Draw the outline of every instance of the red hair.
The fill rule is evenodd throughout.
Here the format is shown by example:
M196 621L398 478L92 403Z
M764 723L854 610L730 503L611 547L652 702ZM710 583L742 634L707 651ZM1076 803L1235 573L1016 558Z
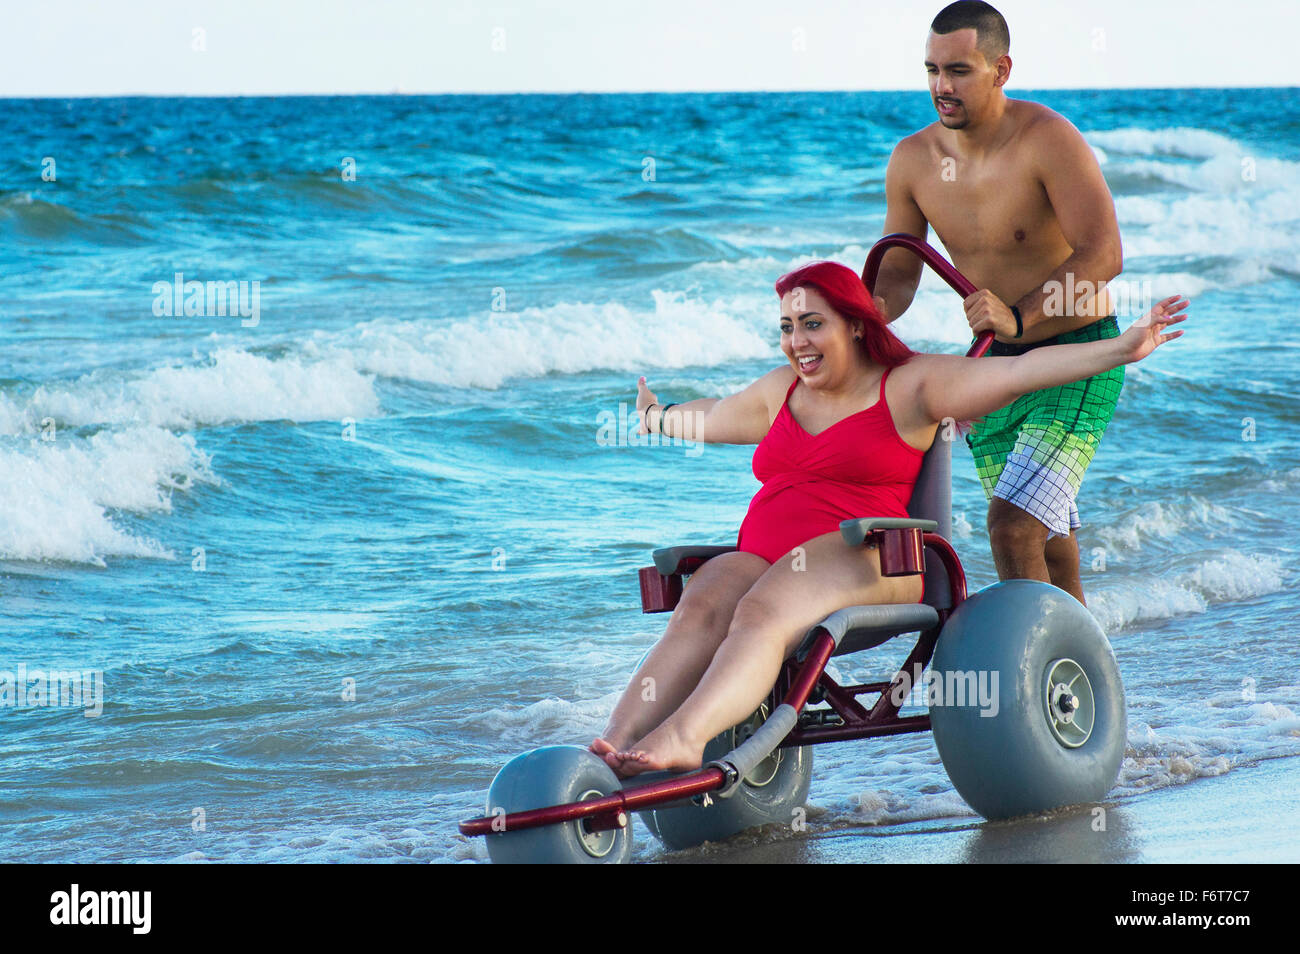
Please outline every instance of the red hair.
M889 328L882 318L862 280L856 272L844 265L829 261L816 261L802 266L782 276L774 285L780 298L795 287L810 287L816 289L833 309L848 322L861 321L863 326L862 351L873 363L892 368L906 362L917 353L904 344Z

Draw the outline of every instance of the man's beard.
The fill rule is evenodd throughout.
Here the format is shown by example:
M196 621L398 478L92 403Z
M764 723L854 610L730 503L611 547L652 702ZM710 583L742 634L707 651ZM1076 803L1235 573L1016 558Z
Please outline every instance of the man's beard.
M941 122L946 128L953 129L960 129L965 127L970 121L969 115L966 110L964 104L957 104L958 111L951 115L944 115L938 108L938 101L935 99L934 103Z

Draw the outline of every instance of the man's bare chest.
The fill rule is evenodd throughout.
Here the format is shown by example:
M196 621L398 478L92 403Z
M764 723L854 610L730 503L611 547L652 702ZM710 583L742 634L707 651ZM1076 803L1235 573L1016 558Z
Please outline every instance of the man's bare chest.
M913 195L922 213L949 250L1020 250L1060 240L1060 230L1046 190L1031 170L1014 163L965 163L953 157L939 155L934 157L934 173L917 175L913 182Z

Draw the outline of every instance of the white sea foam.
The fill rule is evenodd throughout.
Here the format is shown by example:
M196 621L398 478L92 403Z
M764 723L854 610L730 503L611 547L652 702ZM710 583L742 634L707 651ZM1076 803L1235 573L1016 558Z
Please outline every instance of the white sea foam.
M1115 794L1139 792L1186 782L1201 777L1212 777L1225 774L1232 765L1226 756L1198 754L1169 754L1157 753L1148 755L1127 755L1123 761L1115 788Z
M1157 539L1170 539L1189 528L1207 529L1231 527L1233 515L1231 510L1206 498L1189 495L1186 499L1170 503L1155 501L1148 502L1121 516L1116 525L1100 527L1096 532L1109 551L1139 550L1144 540Z
M602 731L609 714L621 695L621 690L609 693L602 697L574 702L556 698L544 699L521 708L496 709L475 717L479 726L510 744L572 744L576 740L594 736Z
M107 556L174 558L158 541L131 533L111 511L142 514L170 510L172 493L198 481L219 484L208 459L190 435L177 436L170 430L234 422L288 419L303 421L372 416L380 410L372 378L355 369L346 353L308 361L299 356L268 357L226 347L192 365L162 367L140 372L101 371L70 382L44 385L25 395L0 394L0 434L10 438L0 449L0 557L27 560L61 560L102 565ZM107 426L89 438L76 435L74 428Z
M365 373L455 387L496 389L510 379L539 377L556 372L572 374L607 369L635 372L650 368L706 366L776 354L776 297L744 295L708 303L675 291L654 291L650 308L637 308L614 302L597 304L576 302L452 320L404 321L377 319L344 334L318 334L306 349L309 356L343 353Z
M1264 554L1249 554L1229 549L1220 558L1204 561L1186 576L1185 585L1202 595L1210 602L1225 602L1247 599L1281 590L1284 584L1282 559L1278 557Z
M1274 192L1291 186L1300 163L1245 154L1243 150L1235 150L1230 154L1213 156L1195 164L1177 163L1155 160L1132 160L1122 166L1128 173L1159 180L1194 191L1243 196Z
M1127 270L1116 280L1129 284L1129 305L1119 313L1121 332L1132 322L1146 313L1150 307L1167 297L1175 294L1192 299L1212 289L1243 287L1274 279L1275 274L1266 262L1253 258L1216 264L1199 273L1180 271ZM1125 374L1131 373L1135 366L1130 365ZM1194 313L1193 319L1201 316Z
M868 789L859 793L852 818L855 822L871 825L889 825L940 818L976 816L955 789L940 793L911 795L887 790Z
M1204 612L1210 604L1247 599L1281 590L1284 584L1283 565L1280 558L1267 554L1252 554L1229 550L1214 558L1205 560L1190 569L1161 578L1102 585L1094 588L1088 595L1088 607L1105 632L1110 633L1138 622L1171 618L1184 614Z
M88 439L61 437L51 444L36 440L0 447L0 558L23 560L62 560L103 566L105 556L173 558L173 554L154 539L137 536L120 526L109 510L143 514L170 511L173 492L187 490L194 482L219 483L206 456L196 448L192 435L177 436L160 428L140 427L118 432L101 432Z
M0 434L32 434L47 417L64 426L111 425L181 428L237 422L287 419L298 421L335 420L348 416L359 418L378 414L379 402L370 377L357 370L346 353L311 361L298 356L266 357L223 347L198 364L158 368L141 373L99 372L71 382L39 387L26 398L0 397Z
M1106 150L1108 175L1134 175L1167 187L1157 194L1119 195L1115 200L1127 260L1155 258L1176 261L1211 258L1216 263L1191 275L1183 274L1152 293L1156 299L1174 291L1195 295L1209 289L1241 287L1275 279L1275 270L1300 271L1300 162L1258 154L1260 150L1212 131L1190 128L1160 130L1126 129L1088 133L1089 142ZM1136 273L1126 272L1122 278L1139 282L1153 270L1140 262Z
M39 422L39 418L34 421L25 402L16 400L0 392L0 435L17 435L31 432Z
M1153 221L1128 221L1129 199L1122 199L1116 204L1123 235L1124 254L1131 257L1162 257L1176 261L1199 257L1250 258L1261 256L1283 268L1295 268L1297 252L1297 224L1300 220L1300 194L1275 192L1268 195L1248 196L1193 195L1161 202L1162 211L1156 215L1143 205L1136 206L1136 216Z
M1173 127L1161 129L1128 128L1112 130L1090 131L1086 134L1087 141L1095 147L1100 147L1115 155L1165 155L1190 158L1207 158L1239 151L1239 146L1231 138L1212 131L1191 127Z
M1161 706L1160 715L1174 722L1156 727L1138 718L1130 721L1125 755L1116 789L1120 791L1138 792L1227 773L1236 765L1270 757L1294 756L1296 740L1300 735L1300 721L1288 705L1270 700L1244 702L1238 689L1211 694L1194 704L1177 706L1173 712ZM1296 699L1297 687L1291 684L1271 690L1279 696Z

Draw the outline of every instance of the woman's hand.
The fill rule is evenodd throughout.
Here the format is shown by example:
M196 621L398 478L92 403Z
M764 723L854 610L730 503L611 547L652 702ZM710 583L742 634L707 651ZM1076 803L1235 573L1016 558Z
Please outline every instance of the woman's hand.
M924 355L924 362L919 365L921 378L917 392L922 420L941 421L948 416L958 421L971 421L1007 406L1023 394L1059 386L1101 374L1128 363L1142 360L1161 344L1183 335L1183 331L1165 332L1166 327L1184 320L1189 301L1176 295L1163 300L1116 338L1039 347L1017 356L973 359L948 355Z
M655 394L649 390L645 383L645 376L641 376L638 381L637 390L636 408L639 420L638 433L643 435L650 433L646 425L645 410L653 404L657 404L658 400Z
M1172 324L1184 321L1187 316L1183 313L1189 305L1189 301L1178 294L1158 302L1146 315L1136 321L1121 336L1119 342L1124 349L1125 363L1140 361L1162 344L1181 336L1184 330L1166 333L1163 329Z

